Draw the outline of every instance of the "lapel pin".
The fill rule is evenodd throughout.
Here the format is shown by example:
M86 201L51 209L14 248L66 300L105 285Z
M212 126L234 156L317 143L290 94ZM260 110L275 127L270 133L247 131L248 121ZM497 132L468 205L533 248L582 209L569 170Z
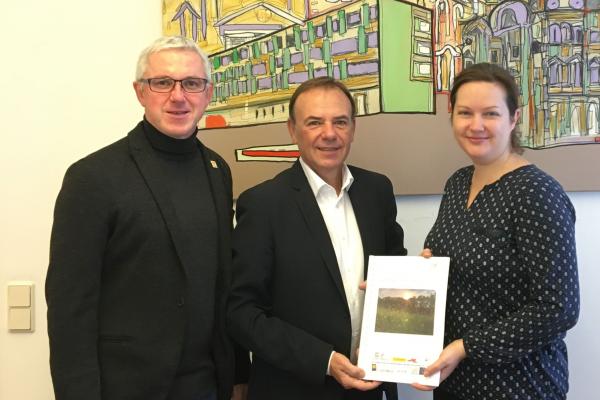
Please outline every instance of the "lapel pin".
M216 162L217 161L211 160L210 159L211 166L214 168L218 168L218 166Z

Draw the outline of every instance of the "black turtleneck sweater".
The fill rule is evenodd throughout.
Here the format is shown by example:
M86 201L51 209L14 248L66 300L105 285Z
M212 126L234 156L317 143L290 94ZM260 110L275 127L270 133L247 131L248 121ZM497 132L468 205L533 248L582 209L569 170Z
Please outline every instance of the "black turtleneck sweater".
M147 138L156 152L157 158L162 164L165 180L164 184L169 190L180 228L186 235L188 250L193 252L197 264L185 270L187 281L185 305L188 317L180 363L169 399L186 400L204 395L214 390L216 386L214 364L211 354L211 346L213 331L218 254L217 219L205 161L196 135L183 139L174 139L160 132L144 119L144 130Z

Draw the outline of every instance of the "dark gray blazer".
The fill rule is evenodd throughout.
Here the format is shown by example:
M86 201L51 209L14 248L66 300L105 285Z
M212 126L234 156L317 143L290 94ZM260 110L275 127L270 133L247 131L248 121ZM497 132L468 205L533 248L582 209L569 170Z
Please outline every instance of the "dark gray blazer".
M186 322L184 303L186 283L186 270L195 264L189 253L190 240L179 229L178 215L163 184L164 178L140 123L124 138L78 161L68 169L56 203L46 286L51 371L57 400L161 400L166 398L179 364ZM232 215L232 192L230 171L224 159L202 145L218 222L219 262L214 340L214 357L217 369L219 399L228 400L234 380L234 350L226 334L225 319L226 296L230 282L230 247Z
M249 400L342 399L344 389L331 377L326 377L326 370L332 349L349 357L351 340L350 314L336 257L326 226L313 193L298 161L294 166L272 179L244 192L239 198L236 205L237 223L233 238L234 257L232 290L228 309L229 330L234 339L254 353L249 384ZM396 205L391 183L385 176L350 166L354 180L349 193L360 232L365 255L365 275L368 255L405 255L402 229L396 222ZM358 398L373 398L374 393L368 393Z

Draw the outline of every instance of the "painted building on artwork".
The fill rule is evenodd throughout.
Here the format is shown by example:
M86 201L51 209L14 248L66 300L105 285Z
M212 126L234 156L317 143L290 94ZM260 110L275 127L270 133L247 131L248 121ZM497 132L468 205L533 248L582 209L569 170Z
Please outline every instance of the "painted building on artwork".
M386 112L419 112L430 113L434 111L432 53L432 16L429 10L411 4L393 0L369 0L351 3L309 19L304 23L295 25L210 56L213 69L213 99L200 126L207 128L260 124L287 120L289 99L295 88L304 81L313 77L328 76L341 80L349 87L356 101L358 115Z
M532 4L535 22L542 28L535 33L542 39L541 62L535 65L536 79L534 79L535 101L533 109L535 113L535 134L529 138L529 144L535 147L563 144L574 144L593 141L599 137L599 117L598 108L600 91L598 76L598 51L600 47L600 38L598 34L598 3L590 1L586 5L583 0L541 0Z
M310 14L309 4L304 0L196 0L192 1L168 0L163 0L162 4L163 24L163 33L170 35L180 35L192 38L209 54L227 49L298 23L302 23Z
M454 63L455 70L447 69L444 59L437 67L439 76L436 84L444 90L446 81L450 84L458 69L480 62L492 62L510 71L520 88L522 111L520 125L523 146L535 148L549 147L558 145L597 142L599 137L600 53L600 40L598 14L599 4L590 2L585 7L582 0L534 0L530 2L509 0L501 2L470 3L458 24L457 36L452 39L461 44L453 49L462 61ZM436 26L441 29L444 24Z

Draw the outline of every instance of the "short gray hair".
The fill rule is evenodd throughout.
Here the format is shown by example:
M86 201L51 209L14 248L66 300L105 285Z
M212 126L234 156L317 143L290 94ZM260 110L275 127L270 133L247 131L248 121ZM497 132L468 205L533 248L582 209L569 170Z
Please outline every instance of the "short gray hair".
M136 71L136 81L141 80L146 71L148 64L148 60L150 55L164 50L173 49L185 50L192 51L199 55L204 66L206 78L211 83L211 66L209 62L208 57L198 46L193 40L180 36L164 36L157 39L140 53L137 64Z

